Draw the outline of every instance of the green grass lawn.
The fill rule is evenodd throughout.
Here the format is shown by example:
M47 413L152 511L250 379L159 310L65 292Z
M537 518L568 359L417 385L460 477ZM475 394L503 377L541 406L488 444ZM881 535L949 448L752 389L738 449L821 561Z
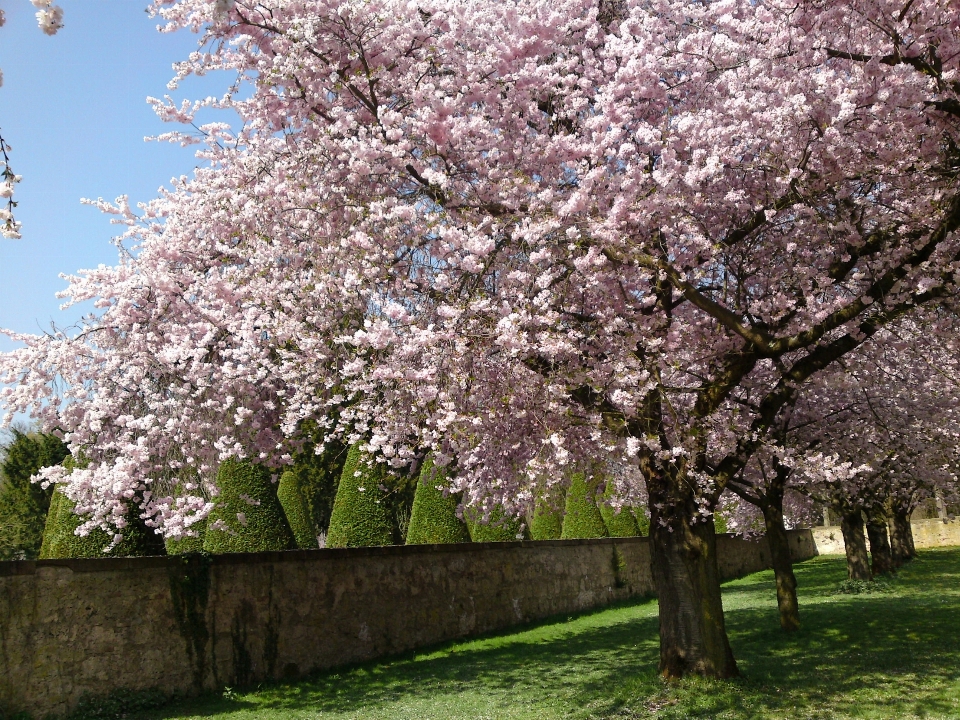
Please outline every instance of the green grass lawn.
M797 565L803 628L790 636L779 631L772 572L762 572L724 585L724 602L730 637L743 677L731 683L693 679L667 685L657 677L657 602L644 601L487 638L451 644L412 655L323 674L295 684L263 686L259 690L193 700L152 713L149 718L216 718L226 720L349 719L408 720L486 719L715 718L758 719L811 718L960 718L960 549L925 550L885 591L846 596L835 591L846 575L842 557L817 558Z

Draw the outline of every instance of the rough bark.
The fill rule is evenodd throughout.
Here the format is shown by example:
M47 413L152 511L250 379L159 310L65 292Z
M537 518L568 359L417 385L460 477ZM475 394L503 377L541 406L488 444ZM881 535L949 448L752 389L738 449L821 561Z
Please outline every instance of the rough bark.
M701 522L691 525L691 520L698 514L692 498L678 479L651 472L649 466L646 473L651 512L650 544L652 572L658 595L660 626L660 673L664 678L673 679L692 674L715 678L735 678L739 673L726 633L721 596L714 527L712 522Z
M879 508L868 510L867 518L867 533L870 545L871 563L871 573L875 576L891 573L895 568L893 562L888 534L886 512Z
M890 519L890 549L893 554L893 561L895 565L899 566L911 560L917 556L917 550L913 543L913 529L910 525L910 511L894 509Z
M777 589L777 598L781 628L787 631L794 631L800 628L799 609L796 589L798 584L793 570L788 538L783 520L782 503L782 493L772 498L773 502L765 503L761 508L764 518L767 540L771 554Z
M890 534L891 550L894 564L897 568L917 556L913 540L909 511L895 509L891 516L890 527Z
M862 516L860 509L844 512L841 517L841 529L844 539L848 573L848 577L852 580L870 580L871 576Z

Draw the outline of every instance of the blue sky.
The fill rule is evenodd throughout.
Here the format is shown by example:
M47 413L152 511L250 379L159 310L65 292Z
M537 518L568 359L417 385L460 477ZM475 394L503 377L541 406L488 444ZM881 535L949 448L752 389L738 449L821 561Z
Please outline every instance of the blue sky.
M172 93L165 85L173 75L172 63L185 58L196 46L199 37L188 32L161 34L144 10L149 0L57 0L64 9L64 27L55 37L46 36L37 28L32 5L26 0L0 0L8 21L0 30L0 65L4 77L0 93L0 129L13 150L10 161L14 171L24 177L14 198L19 202L15 217L23 224L21 240L0 240L0 326L22 332L39 332L53 321L60 327L72 325L90 307L60 311L55 293L66 286L58 274L115 262L118 254L110 241L119 229L97 210L80 204L80 197L113 199L126 193L133 204L153 198L172 177L191 173L196 163L192 149L166 143L144 142L144 137L174 129L158 119L144 99L171 94L177 99L219 95L229 82L227 77L192 78ZM8 340L0 340L0 350L12 347Z

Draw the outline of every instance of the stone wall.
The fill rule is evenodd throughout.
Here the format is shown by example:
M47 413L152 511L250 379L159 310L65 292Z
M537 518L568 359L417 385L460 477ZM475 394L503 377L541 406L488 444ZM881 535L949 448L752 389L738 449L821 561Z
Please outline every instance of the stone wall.
M918 549L934 547L951 546L960 546L960 520L932 519L913 520L911 524L915 545ZM845 554L845 546L840 526L822 526L812 528L811 533L817 549L817 553L822 555L833 554Z
M316 670L398 653L452 639L488 632L559 614L601 607L618 600L654 594L646 538L612 539L315 550L183 558L173 557L54 560L0 563L0 714L27 710L37 717L69 711L85 693L102 695L118 688L188 693L300 675ZM731 578L769 567L767 544L720 535L717 549L722 577ZM791 545L798 560L817 554L810 531L791 531Z

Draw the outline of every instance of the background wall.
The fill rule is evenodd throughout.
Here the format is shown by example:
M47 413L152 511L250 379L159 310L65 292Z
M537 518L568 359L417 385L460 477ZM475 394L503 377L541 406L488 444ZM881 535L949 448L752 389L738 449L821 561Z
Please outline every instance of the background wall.
M294 677L315 670L397 653L447 640L491 631L555 615L604 606L617 600L653 594L647 538L607 539L334 549L211 556L50 560L0 563L0 710L12 713L26 709L36 716L69 711L85 692L100 695L117 688L189 693L242 685L269 678ZM718 554L721 575L728 579L769 567L767 544L719 535ZM817 554L810 531L791 531L791 544L796 560Z
M911 524L915 545L919 549L932 547L951 546L960 546L960 520L927 519L925 520L913 520ZM811 530L812 537L817 549L817 554L845 554L845 546L840 526L818 526Z

